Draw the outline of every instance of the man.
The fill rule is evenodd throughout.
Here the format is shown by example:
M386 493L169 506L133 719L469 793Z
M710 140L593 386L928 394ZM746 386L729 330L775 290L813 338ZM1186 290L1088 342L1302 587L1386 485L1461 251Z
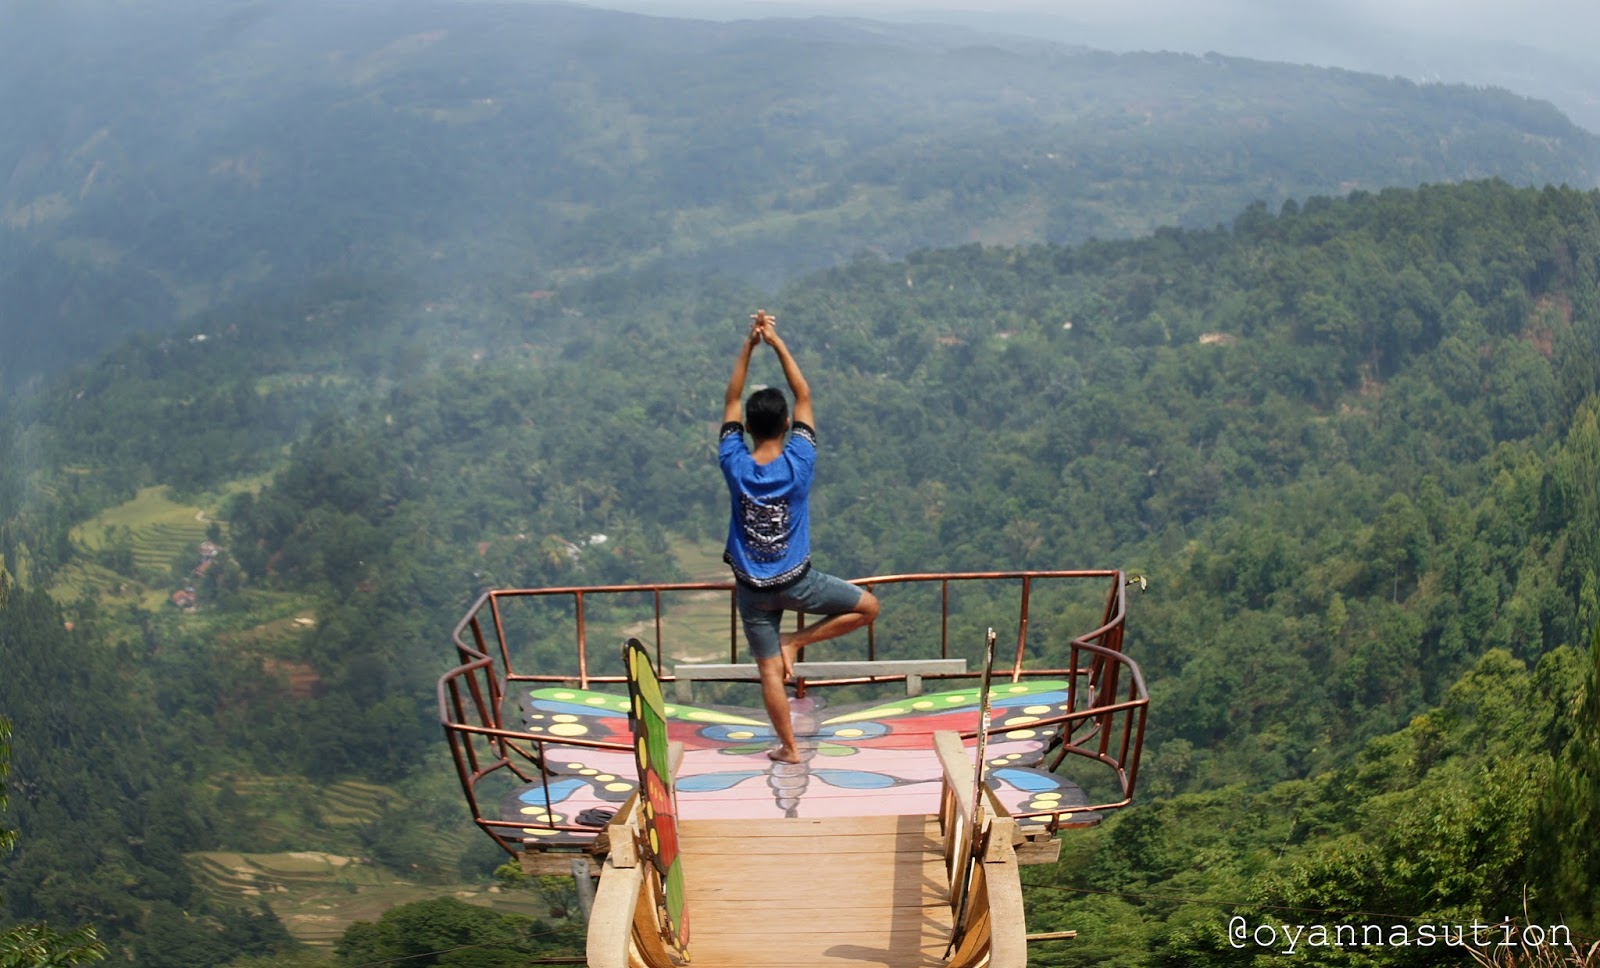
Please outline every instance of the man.
M810 389L769 314L758 311L740 350L727 388L719 448L719 462L729 489L732 512L724 558L734 570L737 604L750 650L758 666L764 703L781 745L767 753L774 761L800 763L784 683L791 677L798 652L804 646L846 634L873 621L880 610L876 596L811 567L809 501L815 462L815 426ZM754 347L764 342L775 350L794 399L793 424L783 392L771 387L753 392L744 407L744 422L740 423L740 404ZM797 632L779 633L785 608L828 617ZM743 435L748 429L754 447L747 446Z

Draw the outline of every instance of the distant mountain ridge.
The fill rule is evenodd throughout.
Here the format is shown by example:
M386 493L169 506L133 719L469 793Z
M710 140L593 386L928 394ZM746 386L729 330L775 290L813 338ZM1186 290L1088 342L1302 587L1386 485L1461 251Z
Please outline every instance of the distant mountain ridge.
M1249 202L1495 176L1517 184L1596 185L1600 142L1547 105L1505 93L1218 57L1110 53L842 19L712 22L655 18L562 4L290 3L16 6L0 16L0 79L10 122L0 134L0 393L38 370L91 356L131 330L170 329L219 302L302 286L319 276L381 271L437 294L497 278L533 288L620 267L657 265L718 271L767 284L871 250L891 254L969 243L1071 242L1230 219Z

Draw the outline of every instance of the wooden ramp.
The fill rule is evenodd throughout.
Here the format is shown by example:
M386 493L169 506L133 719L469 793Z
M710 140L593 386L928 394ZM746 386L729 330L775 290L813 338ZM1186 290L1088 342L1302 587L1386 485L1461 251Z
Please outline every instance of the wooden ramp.
M683 821L681 848L689 865L686 897L693 919L692 965L702 968L810 968L832 965L932 968L940 965L953 928L942 837L936 816L874 816L849 818Z
M679 819L672 843L662 849L682 861L684 926L692 968L868 968L1026 968L1025 917L1015 847L1025 840L992 791L985 787L982 806L972 801L977 787L970 755L955 732L939 732L932 739L942 776L937 814ZM675 950L680 940L664 927L662 877L648 859L636 798L607 830L607 847L588 931L589 968L674 968L685 963Z

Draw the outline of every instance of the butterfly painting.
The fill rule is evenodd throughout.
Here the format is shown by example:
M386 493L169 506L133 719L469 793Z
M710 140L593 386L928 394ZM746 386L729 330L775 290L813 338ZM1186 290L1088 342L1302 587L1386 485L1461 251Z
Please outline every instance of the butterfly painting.
M684 756L676 776L679 815L689 819L931 814L937 812L942 770L931 748L935 731L974 732L979 720L980 688L974 686L881 702L828 709L814 698L791 700L791 712L802 755L798 764L772 762L764 754L778 743L763 710L724 707L702 707L663 701L662 712L668 740L683 744ZM583 811L624 801L636 788L627 698L561 686L530 689L521 699L526 731L549 740L546 767L550 775L509 796L502 807L506 819L523 824L529 837L544 840L584 839L585 834L552 830L550 825L576 824ZM1034 724L1068 710L1068 683L1056 679L998 683L991 692L992 732L985 753L987 781L1003 806L1014 814L1059 810L1087 803L1076 784L1043 768L1044 757L1058 738L1059 724L1041 728ZM562 737L616 743L617 750L557 745Z

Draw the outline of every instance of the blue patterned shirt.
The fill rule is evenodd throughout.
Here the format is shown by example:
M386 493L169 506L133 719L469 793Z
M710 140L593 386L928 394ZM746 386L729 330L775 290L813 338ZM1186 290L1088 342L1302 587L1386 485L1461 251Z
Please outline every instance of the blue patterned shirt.
M796 420L781 456L766 464L756 463L745 440L743 424L731 420L720 429L719 462L730 493L731 515L724 561L730 564L739 583L762 589L784 588L803 577L810 565L809 495L814 476L816 453L814 428Z

